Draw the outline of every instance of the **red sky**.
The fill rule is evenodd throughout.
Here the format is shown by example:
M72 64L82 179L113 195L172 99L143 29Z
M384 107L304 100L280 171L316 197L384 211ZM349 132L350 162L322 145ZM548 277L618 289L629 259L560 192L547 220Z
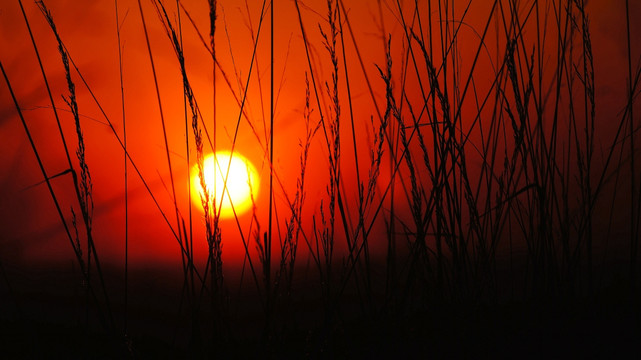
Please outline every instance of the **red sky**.
M2 260L25 262L66 262L74 258L4 80L0 86L0 244ZM171 204L169 172L152 73L137 1L125 0L118 2L123 54L125 108L129 152L172 225L176 226ZM120 89L114 1L87 1L59 0L47 2L66 47L120 136L123 132ZM299 142L304 136L305 73L309 71L294 1L278 1L275 10L275 86L278 92L275 110L275 143L274 168L288 196L293 196L299 171ZM77 73L73 72L94 192L94 231L98 250L108 262L119 263L124 255L124 153ZM54 175L67 169L63 149L33 47L17 0L0 3L0 57L48 173ZM588 5L594 55L598 127L608 140L626 102L627 54L624 1L592 0ZM187 177L182 79L173 49L150 2L142 0L159 85L180 209L185 218L188 212ZM400 68L403 36L395 0L374 1L344 1L350 23L379 107L384 110L384 85L374 65L385 66L383 33L390 33L395 71ZM253 44L251 33L257 34L261 2L220 1L216 40L217 56L237 96L247 80ZM256 135L242 116L235 148L261 169L261 194L267 194L269 170L265 163L266 130L263 116L269 114L269 20L264 21L245 107ZM178 261L178 245L139 177L129 168L130 215L131 262ZM76 145L73 121L61 96L68 96L62 63L51 30L33 1L23 2L73 157ZM205 121L212 129L212 65L210 56L183 12L180 13L188 74ZM346 51L360 155L361 176L367 174L369 144L374 133L369 120L377 117L351 38L346 37ZM327 31L325 2L300 0L303 22L311 43L318 88L325 92L323 83L330 80L329 56L322 46L318 23ZM319 217L320 199L326 196L327 172L327 151L321 131L313 140L307 172L306 215ZM235 99L219 72L216 79L219 147L228 149L240 113ZM461 29L460 55L464 70L470 63L489 12L489 1L475 1L464 19L466 25ZM208 42L208 12L206 1L183 1L184 6ZM71 219L70 207L74 205L70 177L64 176L52 180L67 220ZM240 261L242 252L235 222L222 224L227 256ZM346 200L354 210L355 188L353 156L343 158ZM632 20L633 64L640 63L641 24ZM285 198L278 184L275 201L279 214L277 228L283 231L286 214ZM256 199L261 231L267 231L267 197ZM480 59L479 79L492 74L487 56L494 56L491 47ZM194 233L204 247L202 218L194 207ZM345 125L341 132L344 152L352 153L351 130ZM641 19L641 2L631 1L630 18ZM175 2L165 1L172 22L178 19ZM312 91L312 122L317 123L319 112ZM248 234L250 215L239 218L243 233ZM534 44L536 30L528 26L524 38ZM348 125L349 107L343 102L343 123ZM457 2L456 15L461 16L466 1ZM322 96L323 114L328 112L327 96ZM413 2L403 1L403 6L408 15ZM192 154L194 160L193 135L188 128ZM340 93L346 94L345 84L341 78ZM426 1L419 2L426 12Z

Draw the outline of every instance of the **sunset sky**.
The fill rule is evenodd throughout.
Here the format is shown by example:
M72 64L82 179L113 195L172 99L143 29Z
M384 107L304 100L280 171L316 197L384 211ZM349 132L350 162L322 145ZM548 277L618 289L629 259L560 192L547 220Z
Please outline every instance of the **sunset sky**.
M247 80L254 41L259 25L261 1L219 1L216 53L229 84L217 69L216 87L217 147L229 151L236 124L240 120L235 150L249 159L260 172L260 195L256 200L258 218L263 232L267 227L269 173L268 160L270 45L268 16L262 25L245 106L246 116L239 116L239 103ZM64 262L74 258L4 80L0 88L0 223L3 230L0 242L3 260L22 262ZM137 1L118 0L128 151L173 228L177 225L172 210L170 179L152 71ZM354 46L356 41L379 111L385 110L384 84L375 65L385 69L385 37L391 36L391 50L397 86L406 45L396 1L350 1L346 3L345 42L361 176L366 176L374 130L371 119L379 119ZM300 168L300 141L304 140L305 73L309 73L297 12L293 1L276 2L274 32L274 75L275 97L274 136L275 204L280 216L275 228L284 231L288 197L293 197ZM64 45L120 138L123 133L115 2L58 0L47 2ZM95 237L98 249L107 262L120 263L124 255L124 155L118 141L76 71L72 69L86 147L87 160L93 183ZM66 170L63 148L31 40L18 1L3 1L0 7L0 57L46 169L51 176ZM598 132L610 141L626 103L627 53L624 1L592 0L588 5L595 69ZM192 166L195 158L192 128L186 129L181 75L175 53L156 12L149 1L142 2L163 109L179 209L186 220L190 202L187 195L188 171L185 149L185 129L189 137ZM177 261L178 246L168 226L139 178L129 165L129 216L130 258L133 263ZM62 97L69 97L57 43L42 13L32 1L24 1L24 6L67 139L72 158L77 144L72 118ZM180 15L188 75L206 125L213 137L212 58L183 10ZM332 81L329 55L323 47L319 25L327 32L325 1L300 1L302 20L307 34L323 113L330 112L324 83ZM320 130L312 140L307 174L305 212L319 216L320 200L327 192L328 152ZM474 56L490 10L490 1L477 1L466 11L458 45L461 68L466 73ZM487 88L501 54L497 54L495 40L498 23L493 22L475 71L479 89ZM209 27L207 1L181 1L207 44ZM243 254L236 222L226 219L222 223L226 255L239 262ZM354 156L342 158L344 197L355 212L356 189ZM51 180L69 223L73 201L71 177L67 174ZM343 102L342 152L353 153L347 102ZM632 21L633 64L641 54L641 24ZM193 205L193 233L203 237L202 213ZM554 28L551 24L544 48L551 50L545 61L554 64ZM174 27L179 19L175 1L164 2ZM406 86L407 97L420 97L417 83L410 77ZM238 217L244 236L249 235L250 212ZM320 120L313 89L311 95L312 127ZM536 42L536 30L531 23L523 29L526 41ZM641 3L632 0L630 14L633 20L641 17ZM400 1L406 16L412 15L413 2ZM454 12L460 19L467 4L457 2ZM521 3L524 18L531 7L527 1ZM339 92L345 97L347 88L341 79ZM382 172L380 183L385 185L389 172ZM419 1L422 11L427 11L425 2Z

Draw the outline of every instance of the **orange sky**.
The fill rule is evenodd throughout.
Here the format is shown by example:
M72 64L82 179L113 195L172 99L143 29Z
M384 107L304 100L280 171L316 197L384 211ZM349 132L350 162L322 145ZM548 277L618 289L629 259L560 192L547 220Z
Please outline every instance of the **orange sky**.
M0 215L2 257L18 261L64 262L74 258L7 88L3 80L0 89ZM169 172L151 68L137 1L118 1L123 54L125 108L129 153L174 228ZM113 1L52 0L47 2L65 45L120 136L123 132L120 91L115 7ZM275 86L278 90L274 124L274 169L288 196L293 196L299 171L300 141L304 135L305 73L309 71L294 1L275 2ZM74 72L89 169L93 180L94 200L94 229L98 250L108 262L119 263L124 255L124 162L122 149L76 72ZM5 68L49 175L66 170L62 146L34 51L17 0L0 3L0 60ZM589 4L597 87L598 117L603 134L612 134L614 129L606 125L625 107L626 58L624 1L592 0ZM182 79L176 57L150 1L142 1L158 78L180 211L186 219L189 210ZM264 20L246 103L247 118L241 117L235 149L251 160L261 172L261 197L256 200L261 231L267 230L268 175L265 150L269 108L269 20ZM400 69L404 41L395 0L343 2L380 110L385 108L383 83L374 65L385 66L383 33L390 33L395 72ZM257 32L262 0L230 1L220 0L216 45L218 57L236 95L240 97L248 75L253 44L251 32ZM131 262L178 261L178 245L137 174L129 167L130 220ZM50 28L32 1L23 2L73 156L76 144L73 121L61 96L68 96L62 64ZM366 176L373 131L369 119L378 118L350 37L346 38L346 51L362 176ZM181 15L187 72L206 123L212 132L212 63L209 55L183 11ZM318 89L325 92L323 83L330 80L329 56L322 45L318 24L327 30L325 1L300 1L303 21L312 49ZM321 131L313 140L307 172L306 215L319 217L320 199L326 196L328 154ZM239 115L237 102L219 72L217 76L217 139L220 149L229 149ZM489 10L489 1L475 1L465 19L466 27L462 27L460 50L463 69L467 69L479 43L475 31L481 33ZM242 260L237 224L228 220L222 224L227 259ZM207 42L208 12L206 1L182 1ZM52 180L68 221L71 217L70 207L74 205L70 177L64 176ZM346 202L355 207L354 157L346 156L342 161ZM352 153L348 106L342 97L343 152ZM283 232L287 208L284 194L277 183L275 201L279 214L277 228ZM488 56L495 56L491 47L480 59L479 82L492 75ZM194 233L205 249L201 214L194 207ZM630 1L632 19L641 18L641 2ZM174 24L177 18L176 3L166 0L167 11ZM245 214L239 219L243 233L248 236L251 217ZM641 43L641 24L633 22L632 37ZM317 123L319 112L312 91L312 123ZM192 128L188 129L192 162L195 157ZM322 112L328 113L328 96L322 96ZM403 1L404 10L409 14L414 2ZM460 17L466 1L457 2L457 13ZM634 47L634 64L639 57L641 48ZM347 89L341 78L340 91L344 95ZM535 42L531 32L524 39ZM426 1L419 2L426 12Z

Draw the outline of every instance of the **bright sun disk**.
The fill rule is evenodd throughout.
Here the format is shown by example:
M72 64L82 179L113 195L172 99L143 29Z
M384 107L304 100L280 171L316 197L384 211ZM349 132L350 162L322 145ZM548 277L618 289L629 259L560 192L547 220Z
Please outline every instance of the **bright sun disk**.
M215 154L208 154L203 161L204 175L206 187L209 193L209 207L212 212L215 198L216 211L220 206L220 218L234 218L234 210L238 216L252 208L252 198L256 201L259 187L259 179L258 172L248 159L236 152L232 155L229 151L220 151ZM202 204L201 197L204 193L201 185L198 167L197 164L192 167L191 176L192 190L191 195L192 201L202 210ZM227 183L225 188L225 179L228 167ZM221 196L223 200L221 205Z

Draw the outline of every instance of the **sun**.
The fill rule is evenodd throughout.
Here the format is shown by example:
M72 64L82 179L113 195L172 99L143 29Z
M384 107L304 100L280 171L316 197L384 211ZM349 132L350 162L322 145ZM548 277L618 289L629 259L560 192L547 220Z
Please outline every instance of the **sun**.
M215 154L209 154L204 158L203 165L205 185L209 194L209 208L211 212L214 208L214 199L216 211L220 210L220 218L234 218L234 210L237 215L241 215L253 207L252 197L256 201L259 188L259 178L257 170L249 160L234 150L233 157L230 151L220 151ZM192 200L200 209L204 211L201 198L204 194L200 179L198 166L196 163L191 170L191 176L192 189L191 196ZM225 178L227 178L226 187ZM221 205L221 196L223 200Z

